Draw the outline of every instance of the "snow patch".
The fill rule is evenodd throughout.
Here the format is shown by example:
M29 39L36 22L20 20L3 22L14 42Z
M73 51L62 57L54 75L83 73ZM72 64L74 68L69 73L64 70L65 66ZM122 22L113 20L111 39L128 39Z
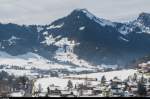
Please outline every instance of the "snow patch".
M75 42L73 41L69 41L68 38L62 38L62 39L56 42L55 45L59 47L68 46L66 45L70 46L68 45L73 46L74 46Z
M57 43L56 45L61 47L59 48L58 49L55 53L55 57L53 57L59 61L64 62L68 62L76 65L82 67L92 68L93 66L86 61L78 58L79 57L75 54L74 53L74 47L78 45L78 43L75 43L73 40L72 42L67 40L66 38L66 42L61 42L63 41L60 42L59 40L59 44L57 41L58 45Z
M38 32L40 32L44 29L40 26L38 26L37 29Z
M124 41L128 42L130 41L122 37L120 37L118 38Z
M85 26L83 26L78 29L81 31L85 29Z
M15 36L11 36L8 40L2 40L5 41L9 42L9 46L15 44L17 39L18 40L21 39Z
M60 28L64 26L64 23L63 23L59 25L52 25L46 28L49 29L53 29Z
M49 46L53 44L54 42L55 44L55 38L51 35L45 37L45 41L44 41L40 43L43 43Z
M47 36L48 34L47 30L46 32L43 32L43 35Z
M141 20L135 20L137 21L133 22L133 26L134 24L135 26L140 28L141 29L141 33L146 33L150 34L150 27L145 26L142 22Z

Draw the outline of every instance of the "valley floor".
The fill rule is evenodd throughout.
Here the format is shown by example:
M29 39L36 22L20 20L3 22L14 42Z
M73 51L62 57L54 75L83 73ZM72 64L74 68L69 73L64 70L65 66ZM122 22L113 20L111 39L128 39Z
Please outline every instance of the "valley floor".
M89 64L85 61L81 61L73 54L74 55L70 54L74 57L72 61L75 61L75 63L82 63L82 65L81 66L77 66L67 65L56 63L48 60L36 54L32 53L28 53L24 55L16 56L12 56L4 52L0 52L0 72L4 71L8 73L10 75L14 75L14 77L18 77L23 76L23 77L27 77L30 79L26 83L22 82L16 83L18 85L14 86L13 84L13 92L11 88L12 87L10 84L9 88L10 87L8 91L9 96L14 97L82 97L86 96L91 97L105 97L110 96L118 97L123 96L121 97L130 96L139 96L138 93L138 82L141 82L142 79L142 84L146 90L147 94L144 96L150 96L150 78L149 74L144 74L140 73L138 69L119 69L115 67L117 66L110 66L106 67L105 65L101 66L88 66ZM4 86L3 85L6 80L4 78L2 84L0 81L0 85ZM64 53L62 57L61 55L61 60L64 55ZM1 95L1 90L0 92L0 97ZM9 75L8 78L7 80L9 80ZM24 79L20 79L23 80L24 82Z
M32 86L30 86L30 91L24 90L26 91L19 91L11 92L10 96L13 97L24 97L28 96L33 97L108 97L106 96L113 97L118 97L122 96L123 97L134 96L138 96L137 93L138 88L137 81L139 81L141 80L142 74L137 71L139 70L131 69L122 69L124 70L119 70L107 72L90 73L84 74L71 74L67 76L65 75L61 75L58 77L53 77L46 75L47 76L37 77L36 74L34 78L32 74L32 76L29 76L32 82ZM150 79L150 76L144 74L144 79L148 79L143 83L145 84L147 89L146 89L148 94L145 96L150 96L149 93L150 86L150 82L147 80ZM124 89L126 85L127 82L129 89L131 90L126 89L125 91ZM137 76L136 81L134 80L133 80L135 73ZM102 79L102 78L106 78L104 79L105 83L102 83ZM112 87L112 81L115 85L115 87ZM18 76L20 75L19 73Z

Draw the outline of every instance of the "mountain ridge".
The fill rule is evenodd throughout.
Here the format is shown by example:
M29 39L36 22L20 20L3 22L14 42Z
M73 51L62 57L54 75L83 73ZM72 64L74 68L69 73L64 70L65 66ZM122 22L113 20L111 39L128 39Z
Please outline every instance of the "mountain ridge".
M142 12L137 19L129 23L125 23L113 22L97 17L85 9L76 9L67 16L59 19L55 21L48 25L28 25L30 26L22 25L18 25L10 23L8 24L0 24L0 50L4 51L12 55L16 55L23 54L29 52L36 53L46 58L55 61L59 61L54 58L57 51L61 49L66 51L68 46L73 49L72 53L76 54L79 58L79 59L83 59L95 65L106 64L117 64L123 66L127 65L138 58L144 57L145 55L150 54L148 45L150 44L150 33L149 35L150 30L149 21L145 21L145 20L149 20L150 14ZM75 44L73 48L71 47L72 41L74 45ZM141 21L143 19L144 21Z

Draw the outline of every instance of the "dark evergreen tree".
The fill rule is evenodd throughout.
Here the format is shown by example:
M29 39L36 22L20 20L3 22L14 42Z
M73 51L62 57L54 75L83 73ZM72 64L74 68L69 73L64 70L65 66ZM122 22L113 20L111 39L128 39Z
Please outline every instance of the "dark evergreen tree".
M147 93L146 88L142 82L138 82L138 94L141 96L145 96Z
M28 77L24 76L20 76L20 77L16 79L18 84L19 82L21 84L21 88L24 89L26 89L27 85L28 80L29 81Z
M101 80L101 84L105 84L106 82L106 77L104 76L102 76Z
M73 88L73 84L71 80L69 80L67 86L69 90Z
M47 87L47 93L50 94L50 89L51 88Z
M138 74L134 73L133 78L132 80L136 82L137 82L137 75Z

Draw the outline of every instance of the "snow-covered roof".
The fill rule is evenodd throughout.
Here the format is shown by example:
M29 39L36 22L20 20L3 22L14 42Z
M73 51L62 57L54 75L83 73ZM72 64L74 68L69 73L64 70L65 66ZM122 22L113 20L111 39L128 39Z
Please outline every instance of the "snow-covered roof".
M71 91L61 91L62 96L63 95L67 95L71 94Z
M12 97L23 97L25 95L21 92L14 92L9 95Z

